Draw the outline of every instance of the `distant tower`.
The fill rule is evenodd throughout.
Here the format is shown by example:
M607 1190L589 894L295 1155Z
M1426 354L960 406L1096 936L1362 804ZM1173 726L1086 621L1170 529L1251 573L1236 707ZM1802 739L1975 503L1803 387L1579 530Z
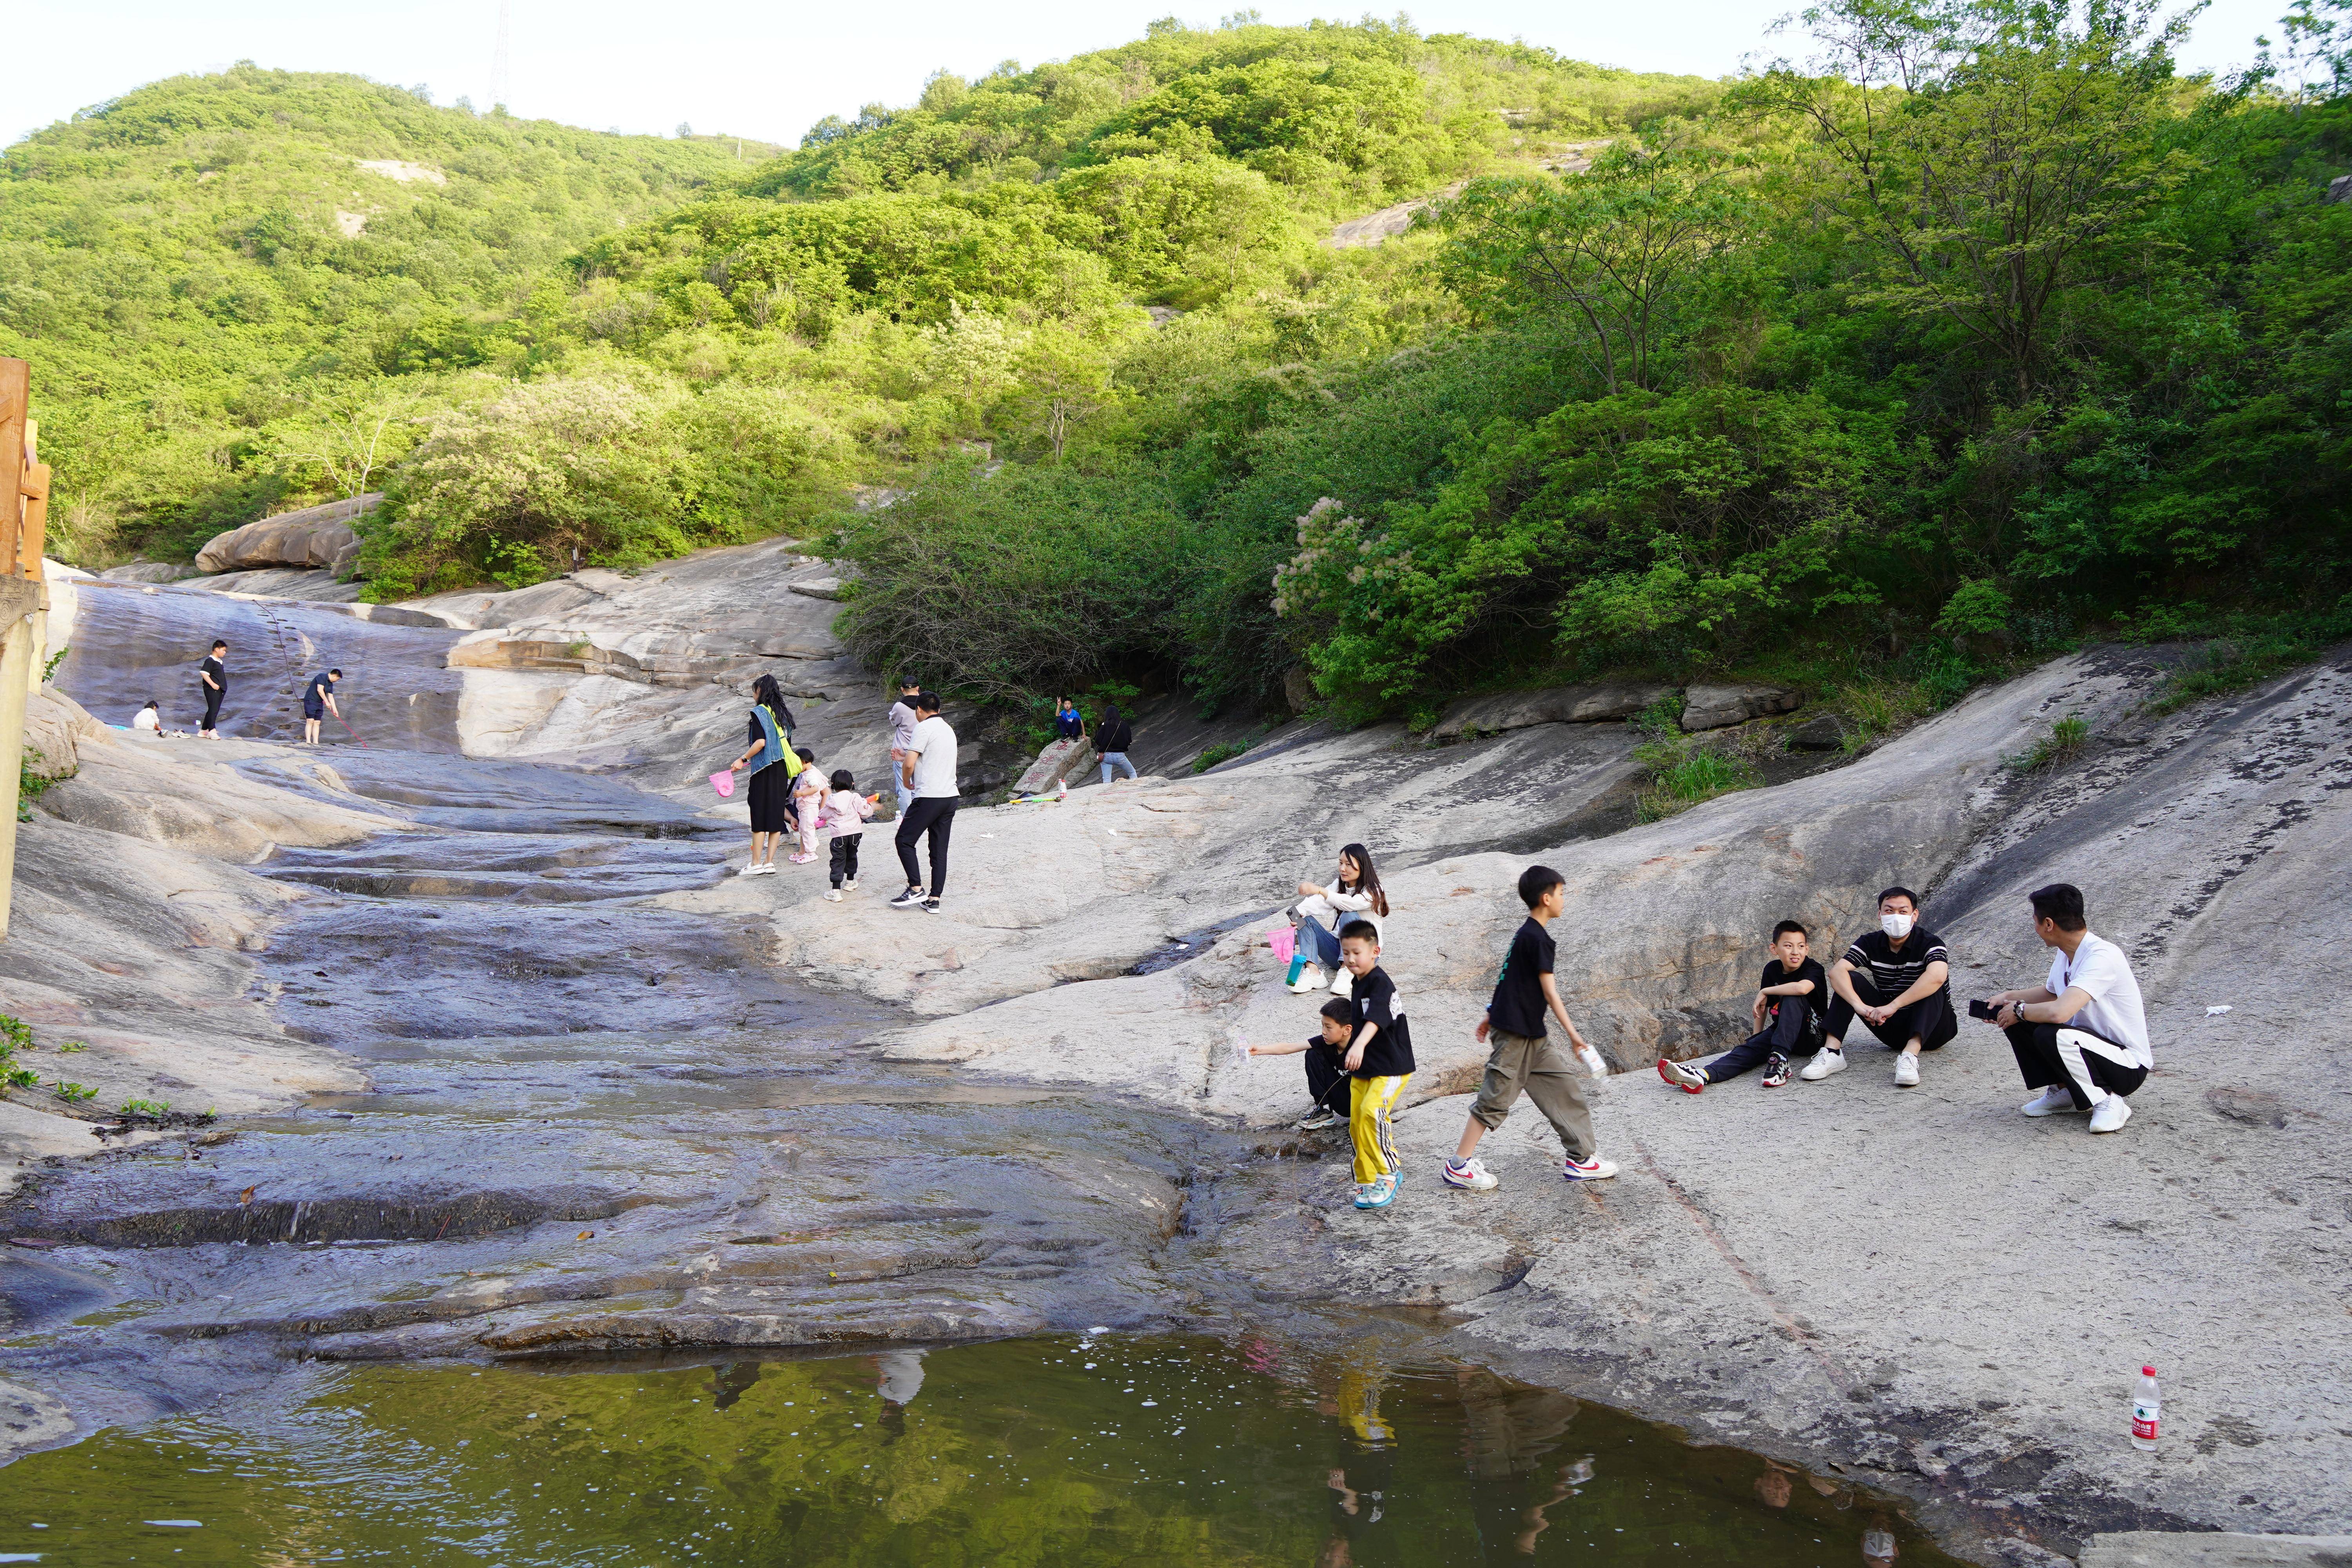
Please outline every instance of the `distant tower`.
M509 89L509 57L510 0L500 0L495 47L490 74L489 100L493 110L507 104Z

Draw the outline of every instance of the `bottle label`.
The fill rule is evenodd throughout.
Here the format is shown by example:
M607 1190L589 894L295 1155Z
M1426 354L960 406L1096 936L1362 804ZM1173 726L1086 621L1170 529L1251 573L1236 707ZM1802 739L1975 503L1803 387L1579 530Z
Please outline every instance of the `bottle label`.
M2135 1405L2132 1423L2132 1434L2135 1438L2152 1441L2158 1436L2158 1412L2157 1408L2144 1405Z

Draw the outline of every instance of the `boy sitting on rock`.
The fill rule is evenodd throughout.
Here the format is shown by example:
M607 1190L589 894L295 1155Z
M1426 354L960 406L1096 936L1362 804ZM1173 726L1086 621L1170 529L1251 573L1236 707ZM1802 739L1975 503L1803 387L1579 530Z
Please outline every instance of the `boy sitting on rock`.
M1795 920L1783 920L1774 928L1771 948L1774 956L1765 966L1750 1011L1757 1031L1738 1047L1701 1067L1661 1058L1656 1067L1663 1080L1693 1095L1748 1071L1760 1063L1768 1068L1761 1087L1785 1087L1790 1077L1790 1056L1801 1048L1817 1049L1822 1036L1822 1010L1828 987L1822 966L1810 957L1807 929Z

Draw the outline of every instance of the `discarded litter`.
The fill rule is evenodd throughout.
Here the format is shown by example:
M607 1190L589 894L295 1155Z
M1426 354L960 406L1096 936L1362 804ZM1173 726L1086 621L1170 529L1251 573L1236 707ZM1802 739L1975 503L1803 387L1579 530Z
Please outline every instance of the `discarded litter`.
M2208 1005L2206 1012L2208 1017L2217 1016L2228 1014L2231 1011L2231 1005Z

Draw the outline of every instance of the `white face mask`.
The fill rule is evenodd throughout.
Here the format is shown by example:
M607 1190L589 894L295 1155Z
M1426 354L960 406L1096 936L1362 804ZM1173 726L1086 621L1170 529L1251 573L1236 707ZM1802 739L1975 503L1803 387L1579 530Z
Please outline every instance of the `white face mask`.
M1913 915L1889 912L1881 914L1881 928L1890 939L1899 942L1906 938L1914 928L1916 920Z

